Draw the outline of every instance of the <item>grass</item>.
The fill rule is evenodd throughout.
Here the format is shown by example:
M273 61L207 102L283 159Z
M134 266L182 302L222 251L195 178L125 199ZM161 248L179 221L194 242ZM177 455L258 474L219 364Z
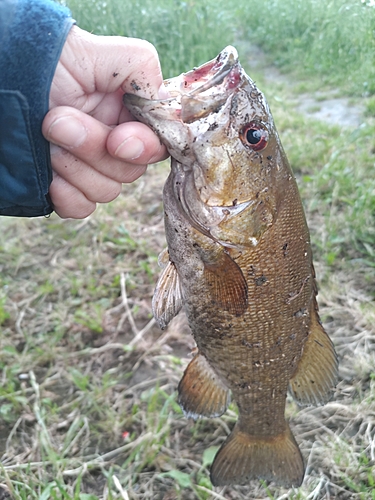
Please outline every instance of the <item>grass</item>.
M375 7L372 1L348 0L331 0L327 2L316 0L305 2L298 0L290 0L286 1L274 0L263 2L260 9L257 0L250 0L243 12L243 26L245 38L260 46L268 53L275 64L305 81L310 80L307 86L313 84L318 88L325 86L338 86L340 90L357 95L369 95L375 93L375 39L374 35L375 21Z
M169 77L211 58L227 43L234 43L246 24L255 36L254 26L274 37L273 45L257 39L267 50L270 59L278 60L292 76L277 74L272 81L269 64L254 68L254 46L243 42L239 44L242 63L266 94L288 156L298 180L311 232L320 291L319 300L322 321L335 343L340 359L340 382L334 399L323 407L300 410L288 399L287 415L307 463L306 479L300 489L285 490L257 482L241 487L213 488L209 480L209 468L215 453L237 419L235 405L221 419L186 421L176 401L176 389L194 344L182 315L163 333L156 327L151 314L151 297L158 274L157 255L164 246L161 191L169 169L168 162L150 167L146 175L130 186L125 186L119 199L101 207L85 221L64 221L53 215L48 219L0 219L0 366L2 382L0 388L0 497L18 499L106 500L111 499L203 500L286 499L343 499L374 500L375 426L375 334L374 255L375 173L373 97L365 101L367 112L360 127L345 128L307 118L296 111L295 96L301 86L311 92L315 84L311 77L314 43L305 47L306 66L297 81L289 60L280 61L280 50L292 54L291 29L304 41L297 28L315 10L331 19L337 2L307 2L296 9L295 1L265 2L260 10L254 9L252 1L241 3L160 1L156 7L148 0L141 4L113 2L70 2L79 25L97 33L138 35L152 40L161 52L164 74ZM358 12L356 40L373 19L371 7L352 1L352 12ZM336 77L344 66L324 75L325 86L339 81L338 93L348 91L347 81ZM353 82L363 77L360 66L350 66ZM311 30L329 29L334 23L311 23ZM343 7L338 25L347 33L348 28ZM368 12L368 19L360 18L360 12ZM370 40L361 37L369 51ZM324 73L324 64L313 69ZM344 35L336 43L346 43Z

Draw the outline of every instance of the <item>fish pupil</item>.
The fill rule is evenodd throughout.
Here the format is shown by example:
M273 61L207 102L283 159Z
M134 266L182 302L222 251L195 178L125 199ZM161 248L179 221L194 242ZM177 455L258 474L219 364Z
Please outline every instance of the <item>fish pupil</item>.
M251 144L258 144L262 138L262 132L259 130L253 129L249 129L246 133L246 140Z
M268 133L264 126L261 125L256 122L250 122L245 125L240 131L240 138L244 145L250 147L254 151L260 151L264 149L267 145L268 141Z

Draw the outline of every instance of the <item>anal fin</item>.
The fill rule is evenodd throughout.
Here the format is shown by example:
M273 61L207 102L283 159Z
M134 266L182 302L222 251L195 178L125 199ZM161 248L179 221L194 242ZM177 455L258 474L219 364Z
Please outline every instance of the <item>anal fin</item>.
M248 289L246 280L239 266L222 247L212 256L210 260L203 260L204 264L204 276L206 284L211 293L212 297L218 306L237 316L242 315L248 307Z
M219 378L213 370L204 356L198 353L188 365L178 387L179 396L178 401L186 416L191 418L208 417L216 417L222 415L226 410L230 401L230 391Z
M285 431L278 435L270 437L253 435L241 430L238 422L233 430L216 455L211 470L211 482L215 486L247 484L251 479L261 479L272 482L285 487L300 486L304 476L304 464L299 448L287 423Z
M311 323L309 334L305 343L302 356L297 366L296 370L289 383L289 391L293 397L300 406L319 405L325 404L331 399L338 376L338 359L332 342L323 328L320 322L317 310L316 300L312 300Z
M174 316L176 316L180 310L183 304L182 290L179 277L175 266L172 262L168 260L160 276L156 286L152 301L152 308L153 314L161 329L165 328ZM165 252L162 252L161 257L158 258L162 263L165 258Z

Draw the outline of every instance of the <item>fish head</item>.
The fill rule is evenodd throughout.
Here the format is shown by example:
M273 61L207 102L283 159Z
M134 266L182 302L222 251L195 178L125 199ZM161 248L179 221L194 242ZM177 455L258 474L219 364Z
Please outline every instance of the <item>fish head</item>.
M194 188L199 197L199 201L207 207L218 207L222 208L255 203L259 193L268 192L273 185L277 184L276 176L280 176L281 167L287 162L265 97L241 66L236 49L228 45L215 59L179 76L165 81L165 85L170 95L170 99L158 100L150 100L131 94L124 95L124 102L133 115L153 129L164 143L179 169L185 172L184 179L194 179ZM276 200L271 201L271 205L276 206Z

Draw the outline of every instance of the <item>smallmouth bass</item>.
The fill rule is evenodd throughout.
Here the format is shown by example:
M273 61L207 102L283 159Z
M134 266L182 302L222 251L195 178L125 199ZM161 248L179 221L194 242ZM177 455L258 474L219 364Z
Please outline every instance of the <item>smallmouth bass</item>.
M163 191L166 236L168 249L159 256L163 269L153 297L153 313L162 329L184 306L197 349L179 384L179 403L187 417L217 417L225 412L232 396L238 407L239 417L235 427L218 452L211 468L212 485L243 484L252 479L264 479L288 487L301 485L304 474L303 458L284 415L287 389L300 406L325 404L330 398L337 379L338 363L333 345L320 322L316 297L317 293L308 228L296 183L276 130L270 110L264 96L240 65L236 49L229 46L214 60L164 83L171 98L152 101L131 94L124 95L124 103L135 117L152 127L171 153L171 171Z

